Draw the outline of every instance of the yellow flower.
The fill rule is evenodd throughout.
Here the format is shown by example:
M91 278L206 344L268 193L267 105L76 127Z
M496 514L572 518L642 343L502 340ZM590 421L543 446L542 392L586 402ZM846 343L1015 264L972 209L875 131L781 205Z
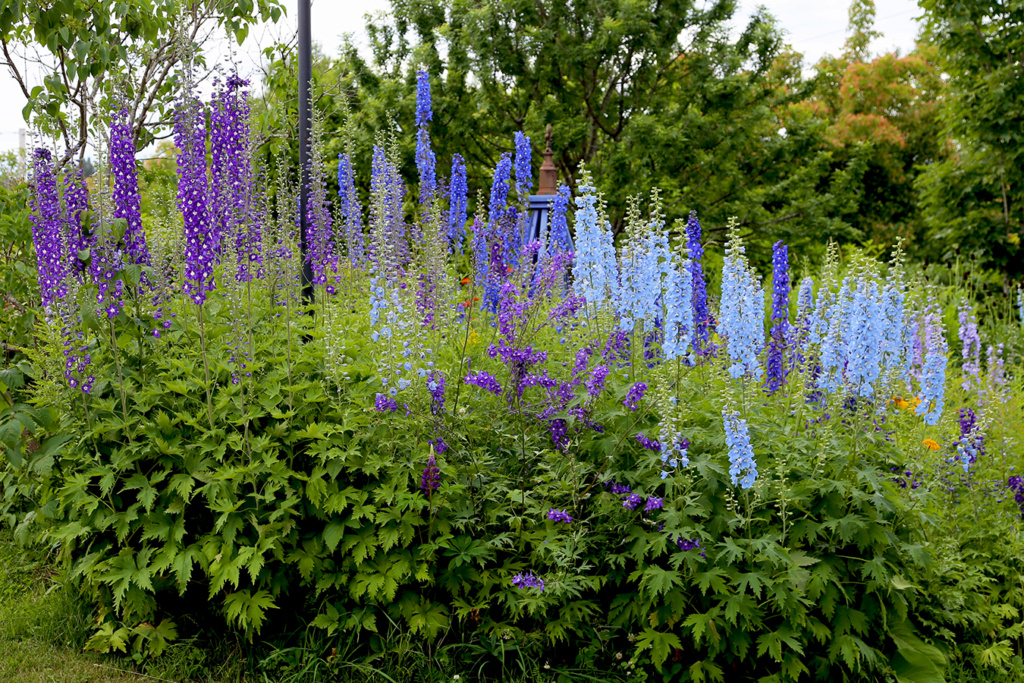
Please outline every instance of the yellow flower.
M475 346L479 341L479 336L475 329L471 329L469 335L467 342L469 347Z
M921 403L921 399L917 397L914 397L909 400L909 405L908 409L915 409Z
M933 451L939 451L940 447L939 443L931 439L925 439L921 442L924 446Z
M897 408L902 409L906 409L911 405L907 401L900 397L895 397L897 398L892 399L892 403L896 405Z

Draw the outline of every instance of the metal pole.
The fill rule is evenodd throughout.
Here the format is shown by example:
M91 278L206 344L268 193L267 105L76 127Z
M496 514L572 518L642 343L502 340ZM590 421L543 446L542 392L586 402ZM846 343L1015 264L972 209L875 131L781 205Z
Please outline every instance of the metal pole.
M298 0L298 79L299 101L298 107L299 125L299 176L300 190L299 197L300 227L301 281L304 298L308 301L313 300L312 270L308 255L309 246L307 240L309 168L309 151L311 116L310 84L311 80L311 0Z

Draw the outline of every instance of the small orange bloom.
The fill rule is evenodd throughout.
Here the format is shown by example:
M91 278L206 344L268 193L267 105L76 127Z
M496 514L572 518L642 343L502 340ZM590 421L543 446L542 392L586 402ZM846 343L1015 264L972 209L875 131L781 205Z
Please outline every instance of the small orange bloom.
M512 273L514 269L514 267L510 266L508 267L507 268L507 273Z
M479 297L472 297L472 299L467 299L466 301L462 302L462 307L467 308L473 303L471 302L479 301Z
M470 278L468 277L464 277L460 282L461 285L466 285L470 282Z
M924 446L933 451L939 451L940 447L939 443L931 439L925 439L921 442Z
M892 403L896 405L897 408L902 409L906 409L911 405L907 401L900 397L897 397L892 400Z

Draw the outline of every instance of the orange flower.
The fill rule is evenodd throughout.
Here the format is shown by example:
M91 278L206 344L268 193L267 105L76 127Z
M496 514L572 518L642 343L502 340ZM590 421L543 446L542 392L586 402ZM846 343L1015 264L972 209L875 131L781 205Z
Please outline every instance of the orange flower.
M931 439L924 439L922 442L923 445L932 451L939 451L940 447L939 443Z
M911 405L907 401L900 397L895 397L891 402L896 405L897 408L902 409L906 409Z
M471 302L479 301L479 297L472 297L472 299L467 299L466 301L462 302L462 307L467 308L473 303Z
M917 397L914 397L909 400L909 408L912 409L916 409L917 406L921 403L921 399Z
M464 278L460 281L461 286L462 285L466 285L470 282L470 278L468 276Z

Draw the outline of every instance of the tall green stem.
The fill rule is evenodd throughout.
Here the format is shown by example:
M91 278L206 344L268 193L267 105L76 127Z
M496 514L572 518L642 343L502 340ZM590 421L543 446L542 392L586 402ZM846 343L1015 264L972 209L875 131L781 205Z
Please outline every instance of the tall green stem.
M202 304L197 304L199 328L200 342L206 382L205 386L207 403L208 418L211 431L214 430L214 424L212 416L212 407L211 378L209 368L206 345L205 334L205 324Z
M112 318L108 319L113 356L118 373L120 394L123 416L126 430L128 423L128 419L123 374L119 357L119 352Z

